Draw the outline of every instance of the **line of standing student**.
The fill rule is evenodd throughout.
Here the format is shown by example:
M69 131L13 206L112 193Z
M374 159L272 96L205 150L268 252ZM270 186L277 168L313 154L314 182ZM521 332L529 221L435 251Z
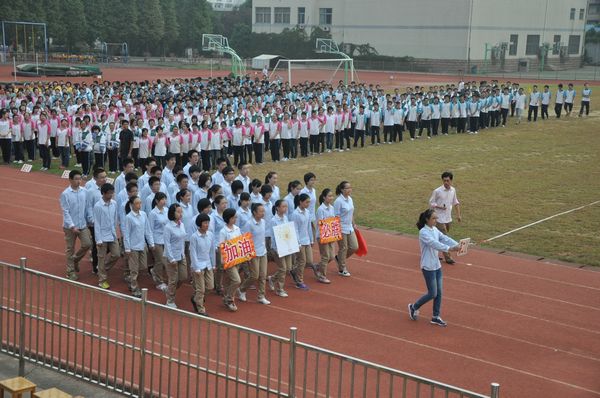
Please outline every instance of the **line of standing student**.
M95 169L92 180L82 187L82 171L72 170L69 175L69 187L62 192L60 197L66 246L67 278L77 281L80 270L79 265L89 249L93 250L92 271L98 275L98 286L109 290L109 272L121 257L125 259L122 274L133 296L141 297L140 280L146 270L157 288L165 293L167 306L176 308L176 293L181 284L191 281L194 291L191 301L196 313L207 315L204 298L212 290L222 296L225 307L231 311L237 311L236 301L248 301L248 291L257 287L257 302L268 306L267 287L279 297L287 297L286 276L290 274L292 285L299 290L310 290L304 279L305 268L312 268L317 282L329 284L327 269L329 263L335 261L339 276L350 277L347 260L356 250L358 246L354 229L354 207L350 182L342 181L334 191L325 188L317 198L315 186L316 177L312 172L304 175L304 188L299 181L289 182L287 197L281 198L277 185L277 172L268 172L263 185L259 179L249 180L248 165L243 164L237 177L231 179L233 171L229 166L220 167L213 175L201 174L195 165L187 173L200 175L191 182L202 180L207 189L190 190L189 177L169 161L162 171L157 165L138 178L131 159L124 159L125 170L112 184L107 183L104 169ZM249 262L224 270L219 253L219 244L247 232L251 234L257 256ZM296 254L279 257L272 227L289 222L293 223L301 250ZM319 244L318 220L340 216L343 239L338 242L338 252L335 256L333 243ZM320 257L319 263L313 263L313 249L317 241ZM267 275L269 258L277 264L275 273ZM151 198L150 207L144 210L144 198ZM174 201L168 197L171 190L176 191ZM227 164L225 159L218 159L220 165ZM81 243L76 251L76 240ZM153 158L149 165L156 164Z

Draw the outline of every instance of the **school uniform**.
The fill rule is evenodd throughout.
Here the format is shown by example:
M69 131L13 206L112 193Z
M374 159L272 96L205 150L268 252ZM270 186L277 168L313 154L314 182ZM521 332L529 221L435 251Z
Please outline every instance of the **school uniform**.
M505 127L506 125L508 115L512 101L512 96L510 93L504 94L504 93L500 95L500 106L501 110L502 126Z
M23 148L23 142L22 123L12 123L12 149L14 156L14 161L19 163L23 163L24 159Z
M559 89L556 94L555 99L555 109L554 107L556 118L560 118L562 111L562 110L564 103L565 95L566 95L564 90Z
M22 132L24 143L25 149L27 153L28 157L28 162L35 161L35 150L36 146L35 137L35 132L34 134L36 128L35 123L31 120L27 121L23 121L21 124L22 128Z
M564 108L568 116L570 114L572 110L576 95L576 91L573 89L568 89L565 91L564 104Z
M538 92L532 92L530 95L530 100L529 102L528 115L527 119L530 123L532 120L532 113L533 115L533 122L537 121L539 102L540 104L541 94Z
M328 263L334 259L334 242L326 243L320 243L320 229L317 227L316 231L317 235L317 240L319 244L320 261L318 265L317 275L326 279L327 273L327 267ZM335 210L333 205L329 205L329 206L324 203L322 203L317 210L316 218L317 222L331 217L335 217Z
M546 119L549 118L548 113L548 107L550 103L551 99L551 92L549 91L543 91L541 95L541 115L542 119Z
M417 124L422 110L417 104L409 104L407 108L406 121L407 126L411 139L414 140L416 131Z
M104 162L106 150L107 143L107 139L106 135L104 131L100 130L100 131L92 135L93 141L94 165L95 168L104 168Z
M422 111L420 115L419 128L419 133L418 138L422 137L423 129L426 129L427 133L427 137L430 138L431 136L431 119L433 111L433 106L430 104L424 105L422 107Z
M83 188L72 189L69 185L60 195L60 204L63 216L63 231L65 235L66 249L67 277L72 277L79 269L79 263L85 255L92 245L91 235L88 226L88 220L87 191ZM75 243L76 239L80 239L80 245L79 250L75 253ZM73 226L79 230L78 234L72 231Z
M107 281L107 272L116 262L120 256L120 249L117 237L116 229L117 225L117 203L112 199L107 202L102 199L95 204L93 210L94 230L95 240L97 248L98 264L98 275L99 285ZM107 259L107 255L111 256Z
M292 271L296 284L300 285L304 283L304 271L306 264L313 265L313 260L312 251L313 235L311 217L308 210L298 207L293 212L290 219L294 224L299 245L300 250L297 255L296 264L293 268Z
M354 207L352 197L345 197L339 194L334 203L334 207L335 215L340 217L340 221L342 232L342 240L338 241L338 253L337 257L338 263L338 268L340 272L347 271L346 259L352 255L358 248L358 244L355 232L354 233L353 219Z
M224 281L224 294L223 298L224 304L232 311L238 310L235 304L234 296L241 283L241 279L238 270L238 266L232 266L225 270L224 271L225 280ZM224 225L219 233L219 245L225 242L241 235L240 229L235 225L232 226Z
M467 104L467 110L469 118L469 134L477 134L479 126L480 106L480 101L471 99Z
M356 121L354 133L354 142L352 146L357 147L359 138L361 143L361 148L364 147L365 135L367 129L368 123L368 115L364 113L360 113L360 110L356 115Z
M440 122L441 114L441 105L438 101L437 105L436 103L431 104L432 113L431 114L431 129L433 137L438 135L438 130Z
M583 115L585 108L585 113L587 117L589 114L591 96L592 90L589 88L584 88L582 91L581 107L580 108L579 116Z
M167 287L165 292L168 303L174 303L176 290L179 284L188 279L187 270L187 265L185 251L185 242L188 238L188 234L182 221L177 222L173 221L169 221L165 226L163 234L164 244L164 257L166 261Z
M166 226L169 222L168 217L168 208L166 204L162 210L155 206L148 214L150 224L152 232L153 232L154 246L153 254L154 262L150 272L157 287L162 287L163 284L166 288L166 259L164 256L164 231Z
M210 230L204 233L197 230L192 235L190 239L190 253L192 276L194 291L192 299L196 306L199 314L206 314L205 303L205 296L206 292L214 288L214 279L213 270L216 266L215 247L215 241L213 233Z
M107 137L107 152L109 167L109 171L112 173L116 173L118 170L118 164L119 142L119 130L115 129L111 131L109 129L106 133Z
M125 218L124 224L123 239L125 251L128 255L127 263L129 267L130 289L135 295L139 294L138 278L139 270L147 268L146 242L152 250L154 246L153 236L146 213L141 210L137 213L131 210Z
M267 275L267 259L266 236L267 225L265 220L263 219L257 221L252 215L243 225L240 230L244 233L250 233L253 239L256 256L250 261L249 270L249 275L239 287L240 291L245 293L249 288L252 285L257 281L257 299L265 299L265 295L266 291L265 286Z
M451 118L452 103L448 101L448 102L443 101L440 105L441 128L441 131L443 135L448 135Z
M380 144L380 127L382 116L381 110L371 110L369 116L371 128L371 145Z
M275 253L274 255L277 266L277 270L273 275L269 277L270 282L274 285L276 293L280 295L285 292L284 288L286 273L292 270L292 261L293 255L288 255L281 257L277 254L277 248L276 241L273 237L271 240L271 248ZM272 232L274 227L288 223L288 219L286 215L280 216L276 213L271 219L270 228Z
M47 120L45 123L39 122L37 124L37 143L41 159L42 159L42 167L45 169L49 169L51 166L51 158L49 150L50 146L50 125Z

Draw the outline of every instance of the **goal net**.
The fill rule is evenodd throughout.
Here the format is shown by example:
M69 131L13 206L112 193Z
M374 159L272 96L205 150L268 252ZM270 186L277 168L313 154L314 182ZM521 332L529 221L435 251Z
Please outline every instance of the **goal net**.
M294 84L306 81L324 81L331 84L336 84L340 81L348 83L357 79L352 59L340 58L330 58L328 59L280 59L275 66L269 73L269 80L280 80L283 82L289 82L289 84Z

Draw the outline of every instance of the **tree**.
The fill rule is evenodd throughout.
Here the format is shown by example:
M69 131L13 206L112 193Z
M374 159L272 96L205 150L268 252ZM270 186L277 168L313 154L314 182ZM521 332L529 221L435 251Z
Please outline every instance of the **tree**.
M177 16L176 9L176 5L174 0L162 0L160 3L162 8L162 12L164 23L165 34L162 41L162 55L164 55L175 50L180 33L180 27Z
M155 49L157 44L161 42L165 34L165 25L159 0L139 0L139 19L140 23L138 28L139 42L144 44L143 45L147 54L150 49L150 45L154 44Z
M62 0L63 4L63 14L64 22L68 27L68 33L65 38L65 43L70 51L71 50L85 42L87 37L88 27L84 10L83 1L81 0Z
M179 49L192 48L200 48L202 40L202 34L207 33L212 33L212 16L213 12L211 8L205 0L179 0L180 8L183 11L178 14L178 21L180 29Z

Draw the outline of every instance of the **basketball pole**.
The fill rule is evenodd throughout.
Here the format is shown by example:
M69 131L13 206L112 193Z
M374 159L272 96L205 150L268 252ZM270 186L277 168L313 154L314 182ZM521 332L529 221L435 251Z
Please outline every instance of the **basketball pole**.
M17 81L16 76L17 78L16 69L16 59L13 55L13 75L14 79L13 79L15 83Z

